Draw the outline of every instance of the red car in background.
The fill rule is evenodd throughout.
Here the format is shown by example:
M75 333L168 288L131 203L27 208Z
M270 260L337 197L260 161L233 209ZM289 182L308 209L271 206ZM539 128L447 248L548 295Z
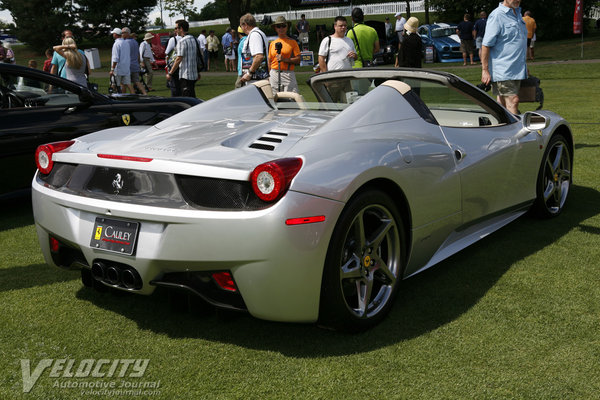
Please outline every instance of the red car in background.
M166 65L165 57L166 57L165 51L170 37L168 33L164 32L160 33L154 34L154 38L152 40L151 45L153 54L156 61L156 69L163 69Z

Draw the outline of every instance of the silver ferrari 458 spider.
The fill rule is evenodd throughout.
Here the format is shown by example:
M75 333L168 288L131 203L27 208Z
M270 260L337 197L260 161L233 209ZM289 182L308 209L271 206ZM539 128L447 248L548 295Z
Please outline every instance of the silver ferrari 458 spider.
M183 290L219 307L246 311L258 318L280 321L312 322L342 330L363 330L379 322L392 306L400 281L421 272L530 211L544 217L557 216L564 208L572 181L573 139L568 122L549 110L513 115L482 91L452 74L422 70L367 69L329 72L312 76L308 81L318 102L309 102L296 92L273 94L267 80L221 95L152 126L133 126L108 129L72 140L39 146L36 155L38 170L31 184L35 222L43 254L49 265L81 269L83 284L150 295L158 286Z

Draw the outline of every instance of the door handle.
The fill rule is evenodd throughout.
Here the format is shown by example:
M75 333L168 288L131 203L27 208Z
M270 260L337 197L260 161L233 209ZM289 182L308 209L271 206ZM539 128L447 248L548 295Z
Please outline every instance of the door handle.
M64 114L70 114L77 110L77 107L75 106L71 106L73 107L68 107L64 112Z

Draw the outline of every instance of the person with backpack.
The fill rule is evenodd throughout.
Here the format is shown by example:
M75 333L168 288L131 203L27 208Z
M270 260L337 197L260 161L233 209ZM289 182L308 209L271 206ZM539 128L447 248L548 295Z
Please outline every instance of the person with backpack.
M334 33L323 39L320 45L318 53L318 61L320 72L324 72L334 70L351 69L357 57L354 42L350 38L346 36L347 26L347 21L345 17L341 16L337 16L334 20Z
M269 79L268 56L268 42L265 33L257 27L256 19L251 14L247 13L240 18L240 25L243 30L248 36L243 46L242 53L244 58L242 64L243 74L240 80L245 86L248 82L260 80Z

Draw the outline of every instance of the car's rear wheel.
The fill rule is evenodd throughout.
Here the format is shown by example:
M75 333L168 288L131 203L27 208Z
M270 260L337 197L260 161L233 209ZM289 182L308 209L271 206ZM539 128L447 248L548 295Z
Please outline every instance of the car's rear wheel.
M558 216L562 211L565 205L570 189L572 181L572 150L568 141L562 135L558 134L551 138L544 154L538 175L537 188L536 187L537 195L532 211L537 215L546 218Z
M378 323L389 311L394 299L404 265L405 233L401 218L396 206L389 196L379 191L369 191L360 194L351 200L342 213L335 228L329 247L324 268L321 296L319 324L336 329L348 331L359 331L367 329Z

